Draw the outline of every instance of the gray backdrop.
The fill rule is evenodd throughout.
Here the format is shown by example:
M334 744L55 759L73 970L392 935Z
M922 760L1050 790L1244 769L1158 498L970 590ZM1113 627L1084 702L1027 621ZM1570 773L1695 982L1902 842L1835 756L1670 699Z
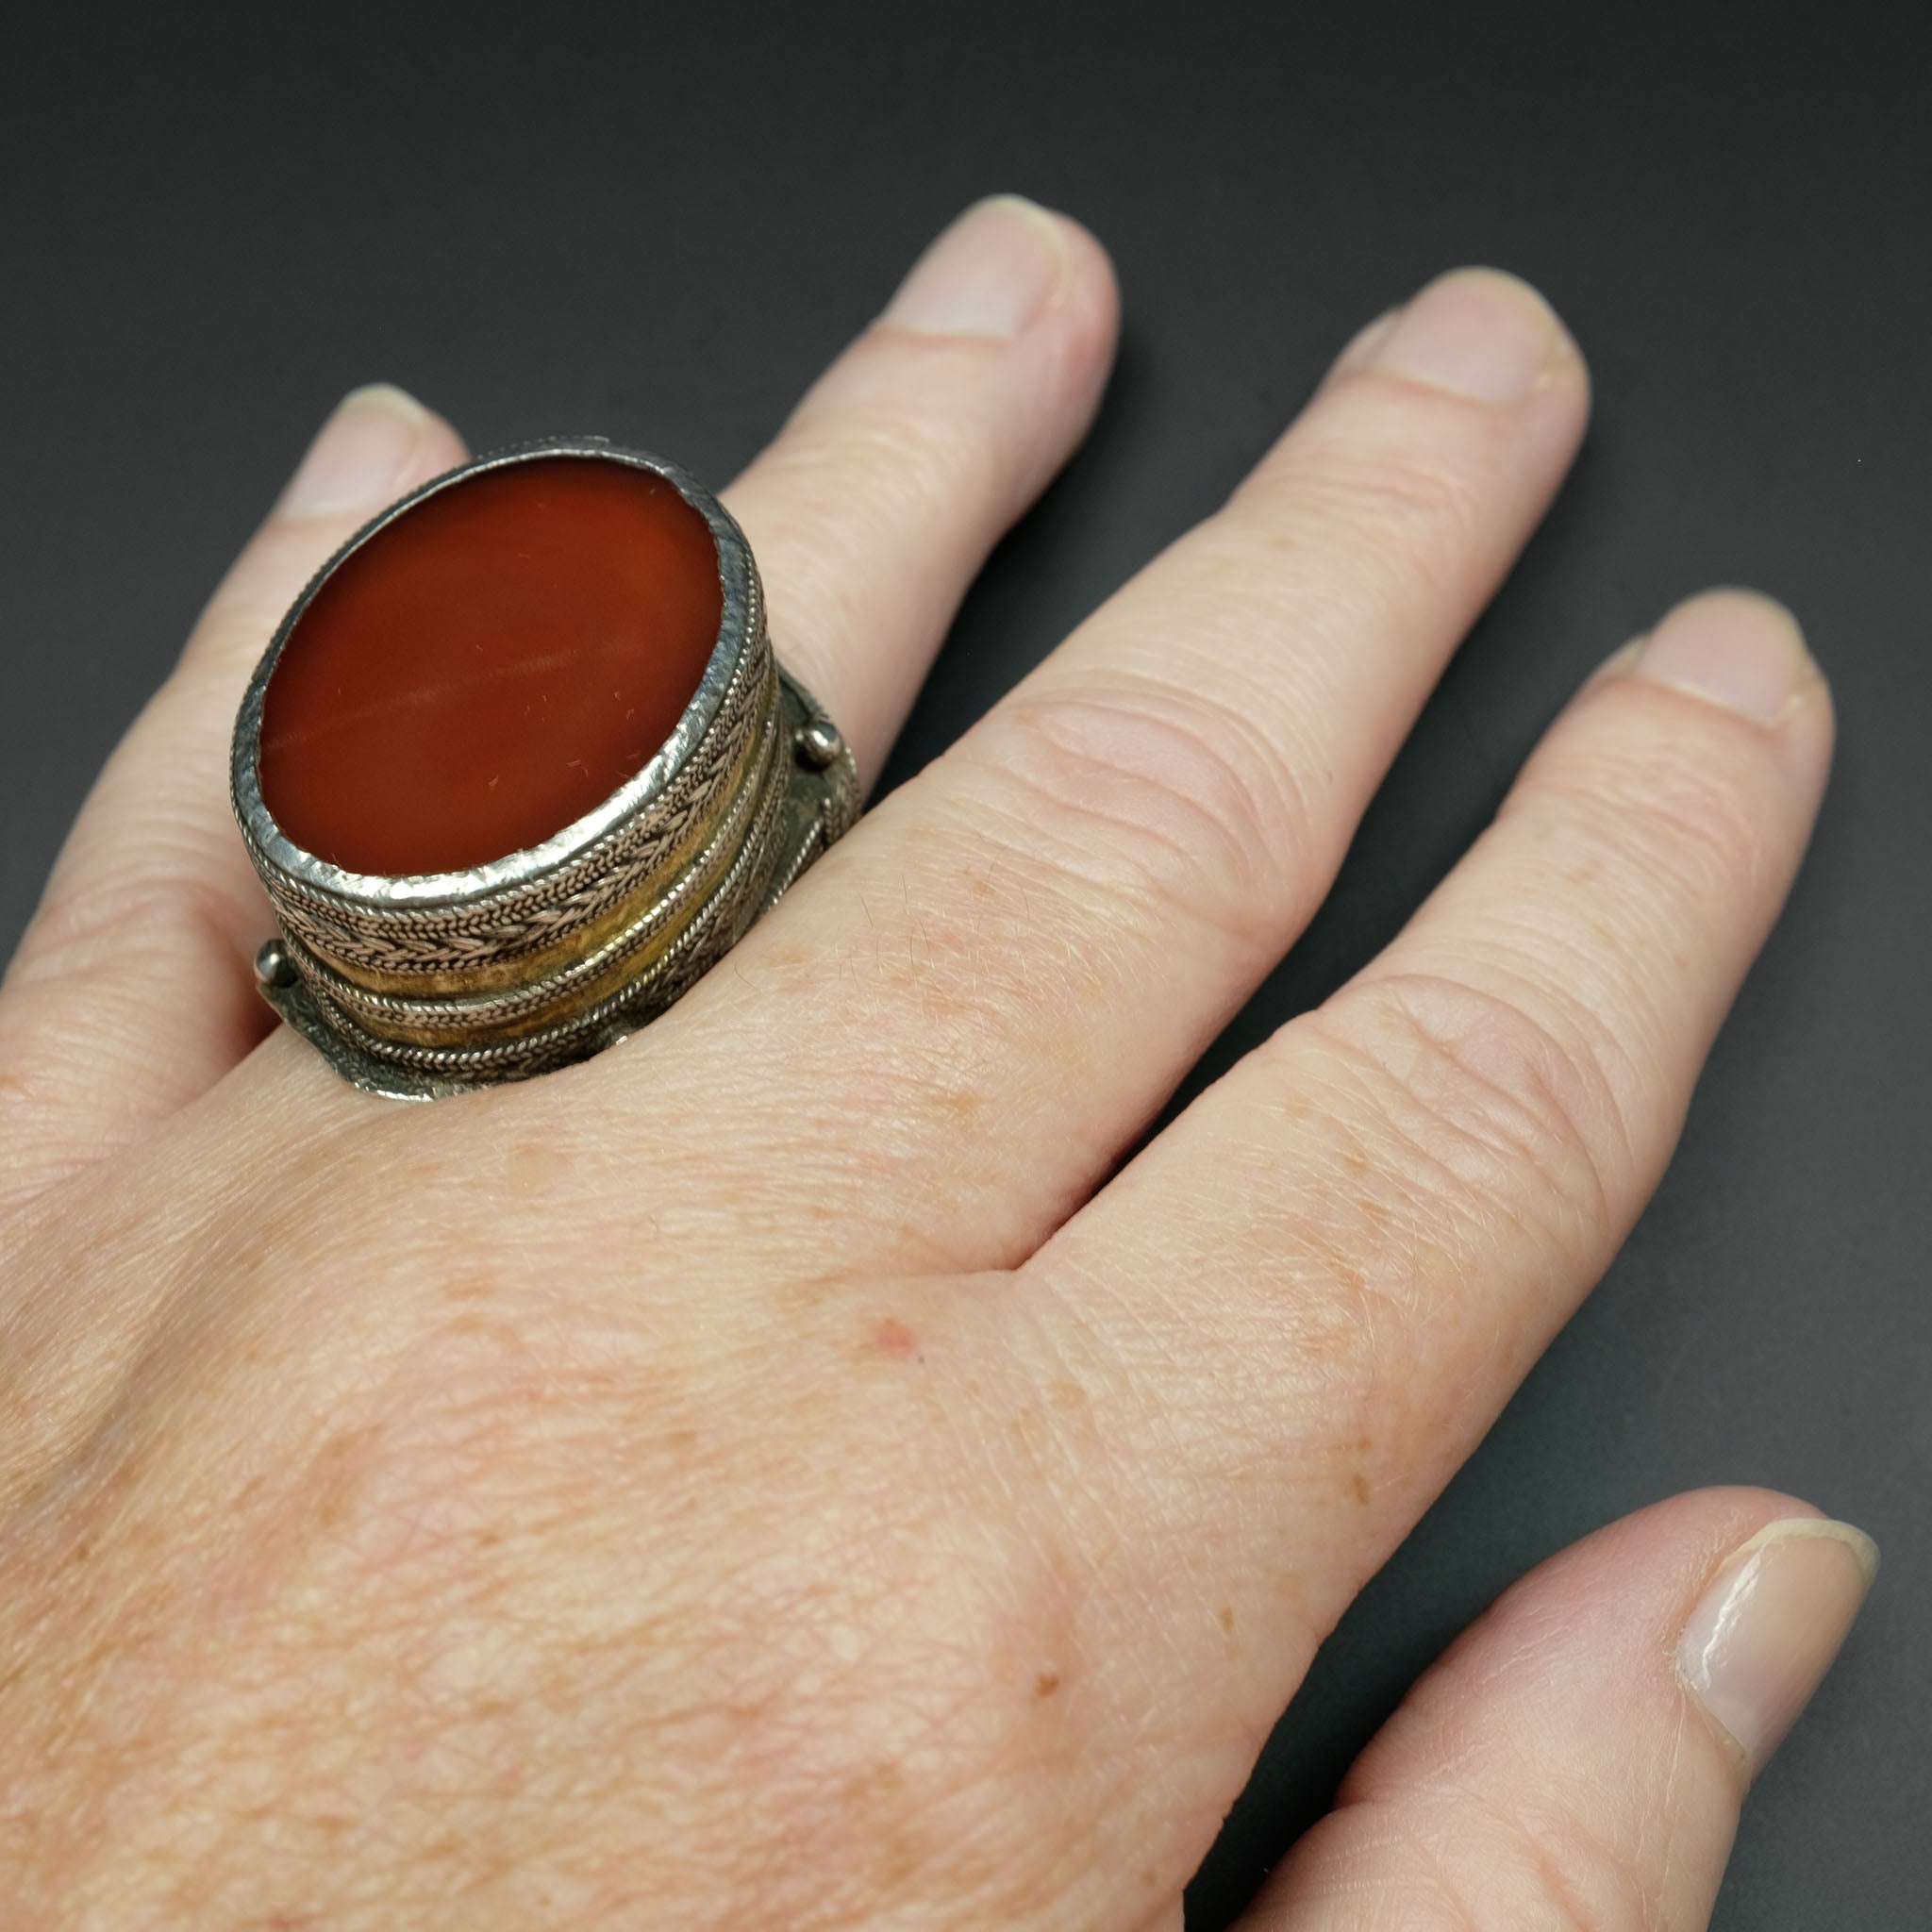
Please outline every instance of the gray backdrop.
M1193 1890L1191 1925L1222 1926L1424 1662L1510 1578L1580 1533L1671 1491L1723 1479L1787 1486L1876 1533L1887 1569L1838 1670L1748 1807L1720 1924L1923 1932L1932 1917L1926 1752L1928 1547L1926 964L1932 673L1920 598L1932 477L1926 9L1715 10L1538 8L920 5L52 9L11 21L5 57L7 681L0 714L0 954L10 945L90 774L168 663L203 596L340 391L382 376L421 392L481 446L558 427L609 432L726 479L943 219L982 192L1013 187L1077 212L1116 253L1129 317L1120 374L1089 449L987 572L891 766L894 781L933 756L1123 576L1229 489L1355 325L1448 263L1489 259L1534 277L1569 318L1594 364L1598 413L1574 483L1446 680L1370 817L1328 910L1218 1048L1202 1077L1331 988L1385 939L1483 823L1526 748L1583 672L1676 596L1717 579L1759 583L1797 608L1838 690L1842 752L1819 836L1790 908L1717 1048L1674 1168L1626 1252L1470 1466L1337 1633Z

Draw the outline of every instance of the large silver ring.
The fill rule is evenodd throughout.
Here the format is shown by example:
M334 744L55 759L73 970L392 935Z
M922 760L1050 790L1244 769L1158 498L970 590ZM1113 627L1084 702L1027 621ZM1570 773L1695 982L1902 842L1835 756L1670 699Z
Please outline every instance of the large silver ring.
M383 1095L424 1100L537 1074L595 1053L661 1013L716 961L858 816L860 796L852 757L836 726L773 655L758 572L741 531L722 506L678 465L593 437L536 441L491 453L426 484L358 530L318 573L280 624L249 685L236 720L231 764L232 807L280 929L257 957L262 995L348 1081ZM261 769L265 698L286 651L302 649L302 618L348 561L424 505L505 466L557 460L626 465L660 479L704 519L715 546L723 618L694 694L661 746L601 803L541 841L458 870L393 875L347 870L295 842L264 803Z

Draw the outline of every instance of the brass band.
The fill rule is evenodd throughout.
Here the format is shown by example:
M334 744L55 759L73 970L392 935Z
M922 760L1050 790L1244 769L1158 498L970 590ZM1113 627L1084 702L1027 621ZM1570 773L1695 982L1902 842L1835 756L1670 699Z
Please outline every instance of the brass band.
M858 813L854 760L829 718L773 658L757 565L729 513L675 465L591 438L517 445L437 479L356 534L306 590L271 641L238 715L231 767L233 808L280 927L258 958L258 980L268 1002L356 1085L396 1097L425 1099L541 1072L593 1053L660 1013L715 962ZM666 478L706 517L716 543L724 595L720 636L695 696L658 756L599 808L541 846L464 873L393 879L346 873L291 843L263 805L258 771L263 694L282 648L315 590L356 547L427 494L500 464L563 454L638 464Z

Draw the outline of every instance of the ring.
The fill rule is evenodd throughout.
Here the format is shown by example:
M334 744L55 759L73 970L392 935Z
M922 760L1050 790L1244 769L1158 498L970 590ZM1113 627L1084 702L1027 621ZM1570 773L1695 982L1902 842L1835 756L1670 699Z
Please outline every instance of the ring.
M362 527L322 567L280 624L242 698L231 748L231 804L279 928L257 957L257 985L276 1012L357 1086L395 1098L427 1099L533 1074L593 1055L666 1009L729 949L858 814L854 758L832 721L773 655L760 580L744 535L720 504L678 466L596 437L526 442L484 456L425 485Z

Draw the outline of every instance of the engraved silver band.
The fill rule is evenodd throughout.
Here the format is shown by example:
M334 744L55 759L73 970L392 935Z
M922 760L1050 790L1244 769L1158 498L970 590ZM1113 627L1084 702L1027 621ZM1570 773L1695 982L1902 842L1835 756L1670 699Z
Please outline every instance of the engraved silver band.
M258 984L271 1006L356 1085L398 1098L430 1098L542 1072L596 1052L660 1013L713 964L858 816L860 796L852 755L829 717L773 657L758 570L741 530L721 505L678 465L594 438L545 440L493 452L428 483L357 532L317 575L278 626L239 709L231 756L231 799L248 853L268 891L280 933L258 956ZM704 517L715 541L723 596L720 633L694 696L660 751L601 806L541 844L465 872L394 878L345 872L293 844L264 806L258 768L264 693L285 644L319 587L353 551L423 500L487 469L560 456L629 463L664 478Z

